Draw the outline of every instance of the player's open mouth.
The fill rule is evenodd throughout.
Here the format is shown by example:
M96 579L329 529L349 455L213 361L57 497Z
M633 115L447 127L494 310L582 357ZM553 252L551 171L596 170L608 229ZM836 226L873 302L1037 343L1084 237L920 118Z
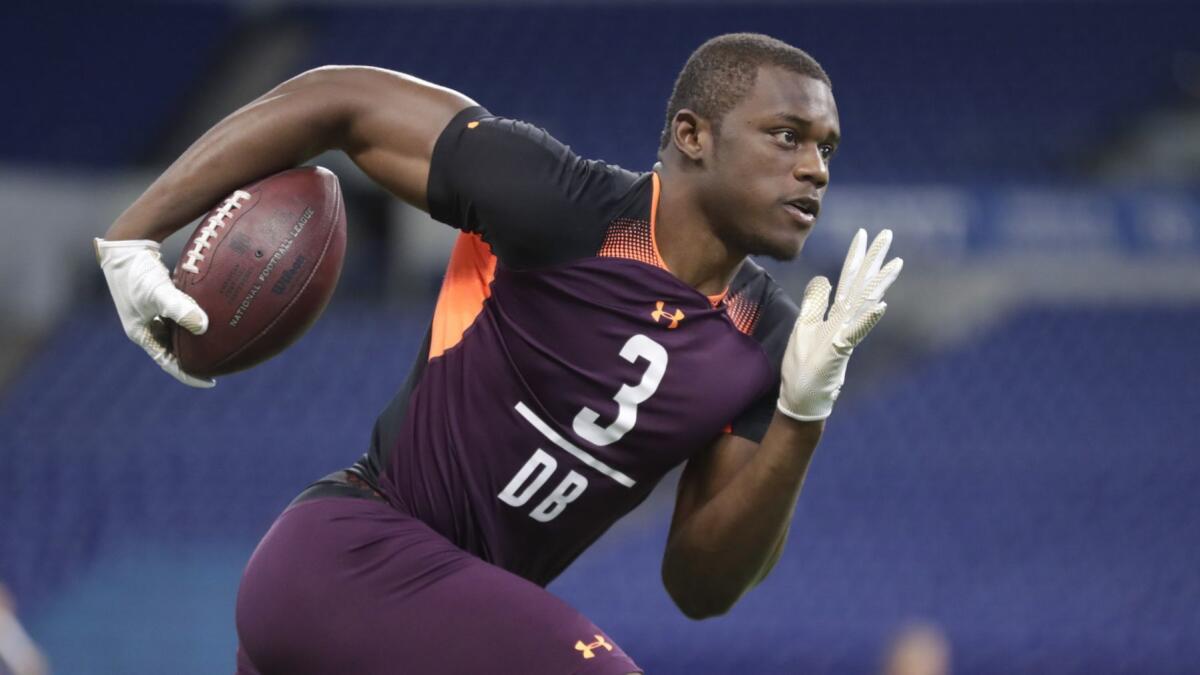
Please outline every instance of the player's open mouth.
M802 198L784 203L784 207L795 220L807 226L813 225L819 213L820 207L820 202L811 198Z

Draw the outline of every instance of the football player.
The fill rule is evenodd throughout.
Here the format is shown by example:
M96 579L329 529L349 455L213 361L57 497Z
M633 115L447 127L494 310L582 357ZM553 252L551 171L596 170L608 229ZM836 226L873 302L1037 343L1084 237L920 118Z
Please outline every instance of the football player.
M175 161L95 244L125 329L164 369L188 385L213 386L183 372L149 324L162 315L199 334L207 328L205 312L172 286L157 244L239 187L337 148L391 193L459 230L423 349L399 392L380 416L365 457L306 489L277 519L248 563L237 598L238 673L640 673L613 638L543 588L616 520L639 504L668 471L686 461L661 569L665 587L683 613L696 619L722 614L766 576L781 553L805 473L840 390L850 354L885 312L884 294L901 270L899 258L885 263L892 233L854 235L836 289L822 276L809 283L799 308L748 255L793 259L817 221L841 134L830 78L808 53L766 36L734 33L708 40L691 55L674 84L654 170L637 173L578 156L541 128L493 113L461 93L400 73L369 67L323 67L296 76L222 120Z

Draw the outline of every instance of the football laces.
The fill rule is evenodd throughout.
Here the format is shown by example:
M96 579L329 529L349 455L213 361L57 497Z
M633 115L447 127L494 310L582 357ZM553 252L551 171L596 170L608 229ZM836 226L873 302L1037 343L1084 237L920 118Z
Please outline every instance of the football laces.
M232 211L241 207L243 202L251 197L250 193L238 189L231 196L227 198L213 215L209 217L207 222L193 241L191 249L186 252L187 260L181 265L181 269L195 274L199 273L199 269L196 263L205 260L203 251L211 247L211 239L217 234L217 230L225 225Z

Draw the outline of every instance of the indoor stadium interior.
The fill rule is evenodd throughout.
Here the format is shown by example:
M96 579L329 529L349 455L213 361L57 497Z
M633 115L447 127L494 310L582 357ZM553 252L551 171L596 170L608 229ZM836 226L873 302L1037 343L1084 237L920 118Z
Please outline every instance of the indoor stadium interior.
M1161 0L913 0L836 2L507 0L113 2L10 2L0 7L0 80L7 95L0 118L0 581L54 674L231 673L236 640L232 609L242 568L273 519L307 483L351 463L365 451L375 418L404 378L425 333L455 231L386 194L340 154L315 160L336 172L346 193L349 242L339 289L319 323L281 356L202 391L166 378L123 334L90 243L206 128L279 82L323 64L365 64L396 69L463 92L496 114L540 125L582 155L643 172L652 168L673 79L693 49L711 36L733 31L763 32L809 51L831 75L843 134L822 219L797 261L762 263L795 298L816 273L835 277L854 230L891 228L906 270L890 292L888 314L860 349L808 475L782 559L771 576L724 616L699 622L684 618L663 589L660 567L678 471L548 587L611 634L648 673L897 673L888 650L908 628L924 625L947 661L928 673L1200 673L1200 162L1200 2ZM163 247L172 266L187 237L180 232Z

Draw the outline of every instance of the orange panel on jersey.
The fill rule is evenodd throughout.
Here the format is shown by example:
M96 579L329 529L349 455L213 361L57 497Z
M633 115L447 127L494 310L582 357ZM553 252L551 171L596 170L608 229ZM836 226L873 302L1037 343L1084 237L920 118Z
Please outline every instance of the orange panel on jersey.
M655 238L657 210L660 188L658 176L655 172L652 176L652 189L650 221L631 218L616 218L609 225L600 249L597 255L601 257L610 257L631 259L669 271L659 252Z
M482 311L484 301L490 296L490 285L495 276L496 260L489 247L479 235L463 233L458 236L449 261L433 317L429 355L430 359L436 358L460 342L465 332Z
M627 218L617 218L610 223L597 256L631 259L662 269L666 269L653 244L651 227L647 221Z
M752 335L760 317L761 309L758 303L749 300L741 293L737 293L726 298L725 300L728 316L740 332L747 335Z

